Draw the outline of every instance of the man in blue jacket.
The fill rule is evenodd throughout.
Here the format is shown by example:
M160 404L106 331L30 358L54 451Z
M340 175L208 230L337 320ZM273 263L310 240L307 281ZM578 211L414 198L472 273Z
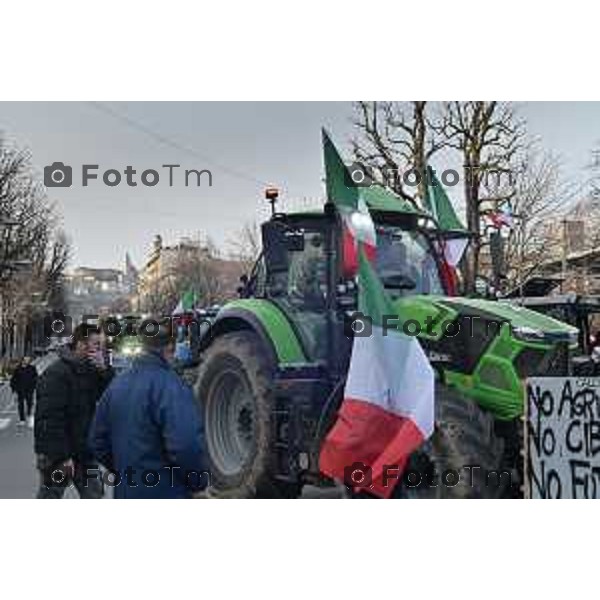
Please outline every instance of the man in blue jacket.
M209 482L205 459L203 424L192 391L171 368L168 361L174 342L168 322L149 319L142 324L139 335L143 350L130 369L115 378L100 400L90 434L90 446L99 462L111 473L93 474L109 485L114 485L114 498L185 498L205 488Z

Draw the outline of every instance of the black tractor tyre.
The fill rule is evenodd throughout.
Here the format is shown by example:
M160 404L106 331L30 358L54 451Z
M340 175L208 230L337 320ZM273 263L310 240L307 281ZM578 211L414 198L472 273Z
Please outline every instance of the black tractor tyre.
M200 365L194 390L203 415L211 483L211 496L223 498L291 498L299 496L301 492L300 484L277 481L270 472L273 433L271 425L273 376L275 369L272 359L258 335L251 331L244 330L222 334L207 349Z
M503 467L504 441L495 434L493 415L484 411L474 402L464 397L454 389L437 384L436 389L435 429L433 434L410 458L407 466L393 493L394 498L432 499L437 498L500 498L509 494L512 473Z

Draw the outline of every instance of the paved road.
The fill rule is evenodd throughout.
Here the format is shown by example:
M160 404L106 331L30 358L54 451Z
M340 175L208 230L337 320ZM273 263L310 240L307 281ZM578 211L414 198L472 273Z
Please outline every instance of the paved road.
M23 499L28 498L34 498L37 491L38 479L34 461L33 444L33 431L27 427L17 425L18 416L14 396L10 390L8 384L0 384L0 499L9 498ZM339 491L331 488L324 490L307 485L304 491L303 498L340 498ZM52 356L39 360L36 365L40 374L54 360ZM65 495L65 499L74 499L78 498L77 492L73 489L69 489ZM109 489L106 497L110 497Z

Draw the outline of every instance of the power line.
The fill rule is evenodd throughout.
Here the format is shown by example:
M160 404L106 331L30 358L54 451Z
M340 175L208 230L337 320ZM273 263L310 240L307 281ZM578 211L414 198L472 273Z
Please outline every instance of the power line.
M186 146L168 137L161 133L155 131L146 125L134 119L127 115L117 111L102 102L91 101L87 103L96 109L106 114L162 144L198 158L229 175L236 178L245 180L261 186L266 187L273 184L264 181L241 171L219 163L208 156L188 146Z

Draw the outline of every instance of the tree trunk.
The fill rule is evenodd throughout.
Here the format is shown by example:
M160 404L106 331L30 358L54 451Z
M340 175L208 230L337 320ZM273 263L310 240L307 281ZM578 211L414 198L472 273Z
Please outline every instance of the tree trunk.
M473 294L476 288L475 283L479 268L480 240L480 221L478 192L479 186L478 175L474 162L469 159L465 161L464 170L465 192L467 227L469 231L473 234L473 238L465 255L464 264L464 293L467 295Z

